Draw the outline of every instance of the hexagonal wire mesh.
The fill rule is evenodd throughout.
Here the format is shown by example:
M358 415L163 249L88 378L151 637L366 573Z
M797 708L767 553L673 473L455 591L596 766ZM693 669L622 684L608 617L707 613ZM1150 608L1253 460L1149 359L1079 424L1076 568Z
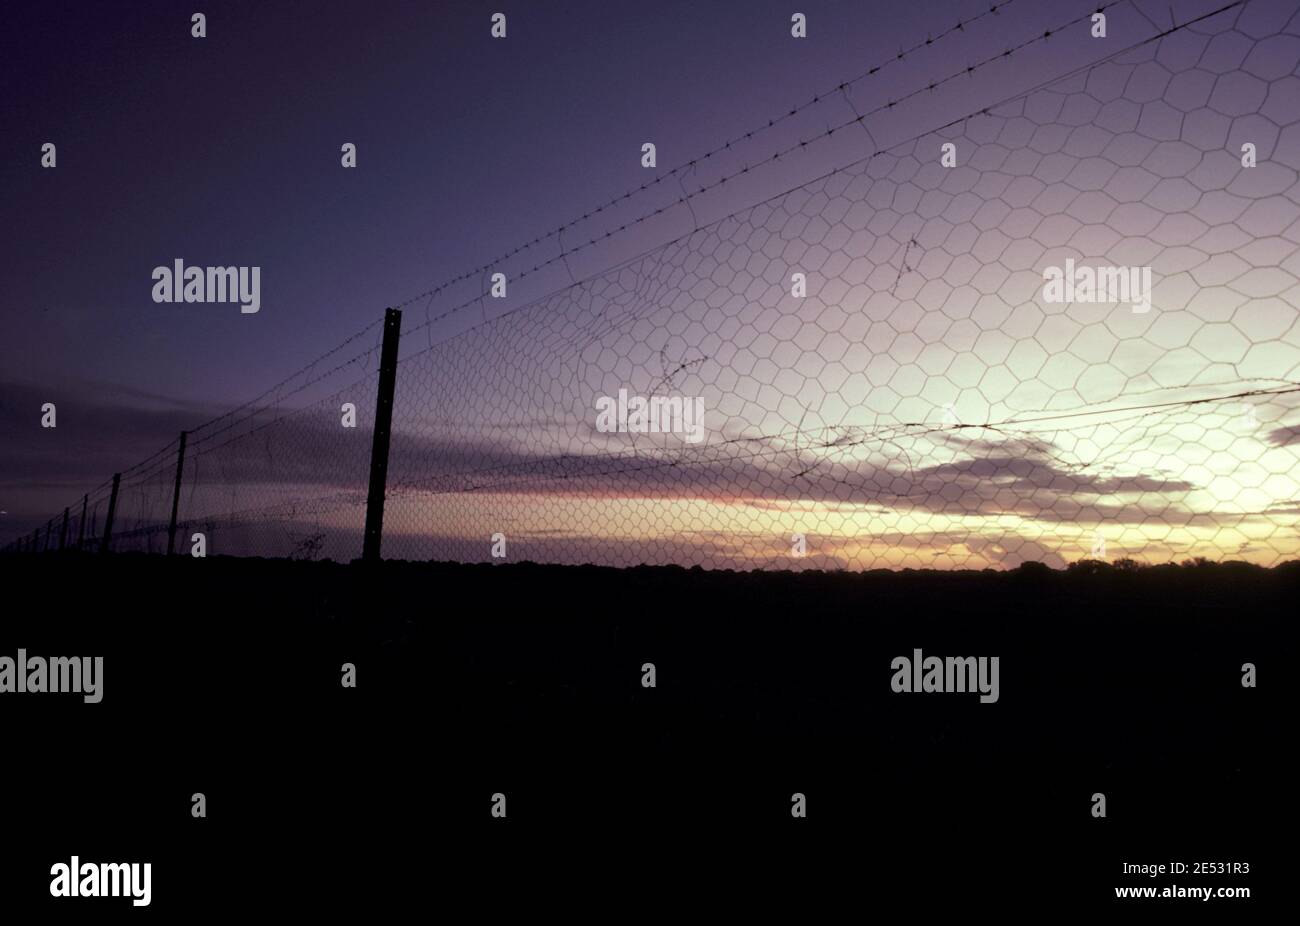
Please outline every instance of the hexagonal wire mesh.
M1298 360L1300 106L1294 101L1299 41L1292 30L1260 43L1222 17L1203 30L1153 44L860 162L706 228L609 272L405 359L400 372L385 550L409 558L487 559L491 534L505 535L508 558L567 563L667 563L736 568L981 567L1124 556L1152 562L1199 556L1273 563L1296 553L1296 429L1282 420L1293 410ZM708 426L699 444L679 434L605 433L595 428L597 400L630 395L702 397ZM1121 302L1046 302L1043 269L1079 265L1149 265L1155 278L1150 312ZM967 155L964 166L945 170L936 155L944 141ZM1243 168L1240 146L1249 140L1260 154L1259 166ZM806 298L791 295L796 271L809 279Z

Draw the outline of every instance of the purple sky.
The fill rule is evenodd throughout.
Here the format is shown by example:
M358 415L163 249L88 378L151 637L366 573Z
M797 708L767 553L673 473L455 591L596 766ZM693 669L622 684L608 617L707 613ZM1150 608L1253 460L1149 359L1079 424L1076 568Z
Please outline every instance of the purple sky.
M4 337L0 342L0 480L3 540L157 449L180 430L248 400L404 301L653 178L638 164L642 141L656 142L661 172L759 126L932 35L987 11L989 2L926 0L904 3L812 2L494 3L208 4L207 39L190 37L190 8L173 3L12 5L6 10L5 107L0 112L0 182L6 207ZM758 158L894 98L1092 9L1081 0L1018 0L930 49L882 68L879 78L778 127L736 158ZM901 141L1100 57L1084 25L866 123L879 141ZM151 269L179 257L190 264L261 266L262 311L246 317L233 305L154 305ZM690 221L718 218L871 150L860 133L835 139L702 200ZM691 230L677 213L633 229L617 247L594 249L516 289L500 315L632 255ZM1116 50L1169 25L1169 3L1123 3L1110 11L1110 40ZM445 370L461 347L498 360L497 379L511 377L513 335L503 351L463 337L441 355ZM57 435L39 430L39 405L59 404ZM498 9L509 16L509 38L491 40L488 17ZM431 324L424 345L457 333L467 321ZM1173 5L1180 21L1223 3L1182 1ZM431 307L433 316L481 285L474 279ZM809 39L790 39L790 13L808 15ZM339 167L341 143L358 145L358 169ZM58 168L39 167L40 146L58 144ZM426 318L422 299L407 309L407 328ZM684 182L697 186L717 176L704 167ZM942 474L948 462L931 458L919 470ZM539 436L531 442L548 458L557 448ZM799 497L820 499L830 490L814 487ZM542 260L556 253L553 240L537 250ZM484 460L502 457L500 446L480 451ZM637 373L600 382L607 391ZM629 204L617 224L643 212Z
M638 161L641 142L656 139L662 164L674 165L756 125L937 30L988 8L983 2L799 3L811 26L806 42L789 38L789 2L667 3L569 2L554 8L526 2L509 9L509 38L494 42L487 33L493 3L219 3L207 5L208 38L191 39L187 5L142 2L127 5L11 4L6 7L5 105L0 122L7 228L3 378L59 389L77 378L218 405L240 402L378 317L382 309L646 181ZM253 320L223 308L156 305L150 301L151 269L177 256L195 264L253 264L263 267L263 311ZM1020 0L1000 15L1010 29L1069 18L1089 8L1076 0ZM359 145L359 169L341 170L338 149L345 140ZM998 22L966 44L971 58L988 52ZM38 152L46 140L58 144L59 167L42 172ZM904 66L884 75L908 90L916 82ZM993 75L992 92L1017 86L1006 71Z

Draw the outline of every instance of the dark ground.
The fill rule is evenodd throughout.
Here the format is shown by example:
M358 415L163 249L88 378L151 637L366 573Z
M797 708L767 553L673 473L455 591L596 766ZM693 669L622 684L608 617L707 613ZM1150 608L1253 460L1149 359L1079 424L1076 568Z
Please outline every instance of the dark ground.
M49 866L76 853L84 860L153 862L153 902L62 900L55 911L174 919L192 912L369 909L364 922L458 910L487 917L520 902L538 916L596 906L598 893L614 892L613 922L647 905L693 916L742 904L791 905L804 922L902 907L924 920L939 902L995 914L1037 903L1043 912L1190 911L1200 900L1115 900L1119 886L1251 886L1251 900L1211 900L1221 917L1245 918L1284 902L1295 837L1293 721L1281 698L1294 688L1294 616L1300 565L1264 570L1239 565L997 573L743 574L682 570L384 563L380 565L58 554L1 558L0 655L104 655L104 702L93 706L72 695L0 694L1 902L6 912L49 903ZM1000 701L981 705L975 695L893 694L890 661L919 647L928 655L1001 656ZM1144 878L1120 874L1122 862L1249 862L1250 876ZM207 794L208 818L190 818L190 794ZM807 794L808 819L791 818L791 793ZM1258 666L1259 688L1241 687L1241 663ZM340 687L341 663L357 665L357 689ZM507 794L507 819L490 817L491 794ZM1107 819L1090 816L1092 793L1107 794ZM656 663L657 688L640 687L642 663Z

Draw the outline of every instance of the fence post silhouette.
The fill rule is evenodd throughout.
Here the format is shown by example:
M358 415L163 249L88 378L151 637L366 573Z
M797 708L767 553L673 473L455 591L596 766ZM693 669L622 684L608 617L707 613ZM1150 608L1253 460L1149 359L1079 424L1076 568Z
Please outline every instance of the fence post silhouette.
M88 493L83 494L83 502L82 506L78 532L77 548L80 552L84 547L86 521L88 501Z
M115 473L112 482L111 494L106 516L105 527L100 549L100 553L108 553L110 546L112 529L119 488L121 473Z
M45 530L45 538L42 552L48 552L51 540L53 519L50 519L47 523Z
M62 551L66 548L66 544L69 522L69 507L65 507L63 515L59 546L59 550Z
M390 442L393 399L394 395L402 312L389 307L385 314L377 396L362 556L362 561L378 561L380 557L386 483Z
M181 490L183 466L187 439L187 432L183 430L180 434L173 498L168 534L167 555L172 555L174 551L174 544L177 522L179 499Z

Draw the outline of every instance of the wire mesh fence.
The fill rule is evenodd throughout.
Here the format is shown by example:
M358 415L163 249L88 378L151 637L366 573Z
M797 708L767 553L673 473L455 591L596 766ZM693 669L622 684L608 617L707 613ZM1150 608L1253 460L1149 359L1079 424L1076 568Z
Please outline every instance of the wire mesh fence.
M763 195L706 223L692 207L732 179L752 183L763 163L798 155L810 139L794 138L769 157L735 161L706 176L694 161L564 227L408 302L394 400L382 546L386 558L756 568L1001 568L1032 560L1059 566L1081 559L1243 559L1268 566L1297 555L1300 366L1300 15L1283 5L1237 3L1154 34L1010 99L988 101L923 133L876 145L872 117L901 110L914 94L867 104L845 92L812 103L851 112L817 134L856 156L811 181ZM381 340L377 322L254 401L188 433L179 486L179 550L200 534L208 553L350 560L361 554ZM179 445L121 475L112 549L166 551ZM674 210L691 214L689 231L579 279L573 255L612 237L627 237ZM489 318L495 288L552 267L568 277L555 291ZM918 86L917 95L1051 37L1052 30ZM105 497L101 486L87 504L88 537L103 532Z

